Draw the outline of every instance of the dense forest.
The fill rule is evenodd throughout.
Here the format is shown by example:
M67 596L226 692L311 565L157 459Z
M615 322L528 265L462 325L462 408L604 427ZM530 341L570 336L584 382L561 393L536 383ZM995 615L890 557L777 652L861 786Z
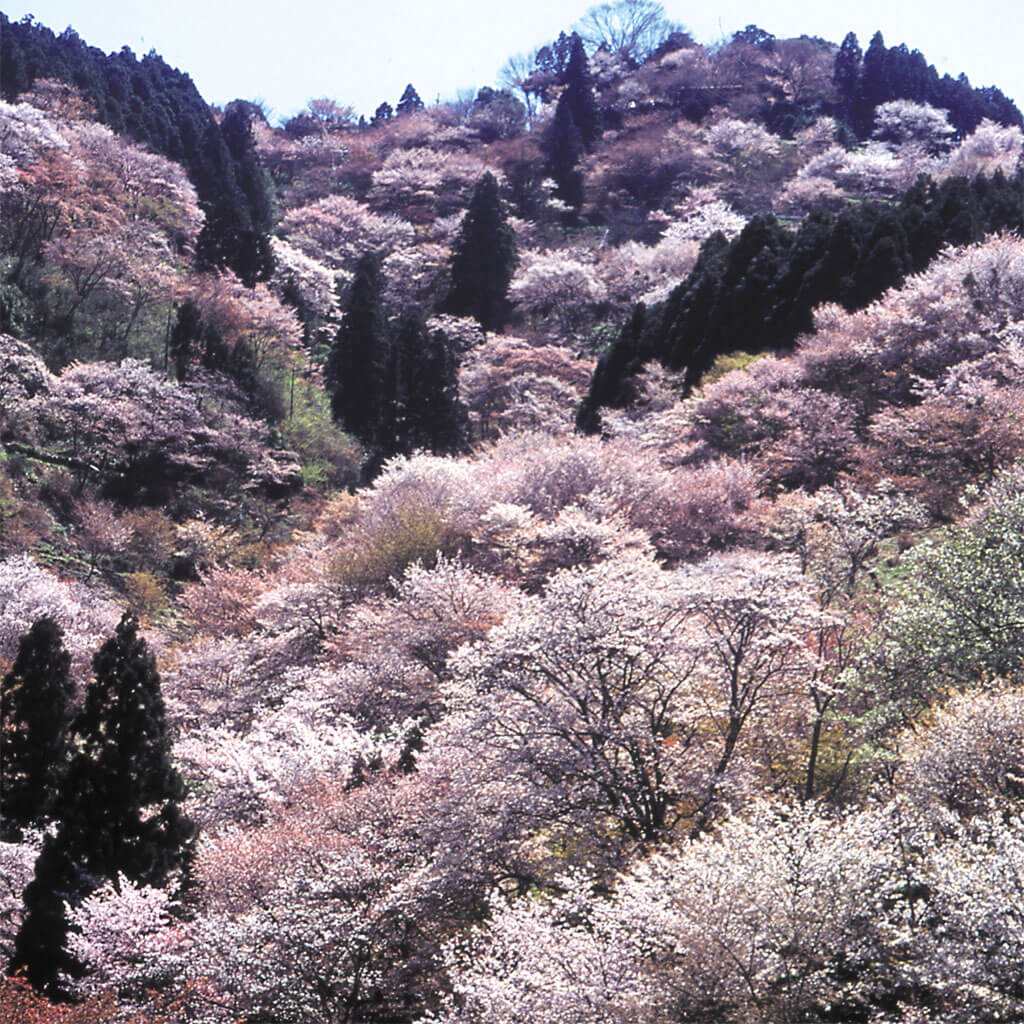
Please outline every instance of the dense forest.
M654 0L610 0L528 54L510 56L495 84L428 106L411 83L367 118L328 96L275 125L247 99L216 108L156 54L102 53L75 34L0 16L0 1024L748 1024L978 1024L1024 1018L1024 464L1024 116L1000 90L938 73L919 51L873 39L778 38L757 25L702 46Z

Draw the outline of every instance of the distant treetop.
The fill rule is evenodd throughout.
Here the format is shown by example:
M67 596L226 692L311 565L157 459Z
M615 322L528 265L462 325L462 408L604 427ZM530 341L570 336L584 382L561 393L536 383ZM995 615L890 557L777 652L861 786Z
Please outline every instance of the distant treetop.
M577 24L576 30L591 51L604 47L620 55L635 66L640 64L671 37L681 35L689 38L682 26L667 19L663 5L655 0L613 0L590 8Z
M400 116L406 114L421 110L424 108L423 102L413 85L410 82L406 87L396 107L396 114Z

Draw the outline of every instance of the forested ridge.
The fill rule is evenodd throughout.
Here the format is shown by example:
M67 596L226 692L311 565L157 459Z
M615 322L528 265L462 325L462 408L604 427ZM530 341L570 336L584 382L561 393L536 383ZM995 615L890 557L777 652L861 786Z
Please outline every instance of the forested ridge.
M413 83L362 117L340 98L318 97L278 124L247 99L216 109L156 54L102 53L76 34L0 19L0 1024L548 1024L809 1024L979 1024L1024 1017L1019 965L1024 954L1024 644L1024 117L1000 89L941 74L907 44L776 37L757 25L702 46L654 0L612 0L527 54L511 56L494 84L427 105Z

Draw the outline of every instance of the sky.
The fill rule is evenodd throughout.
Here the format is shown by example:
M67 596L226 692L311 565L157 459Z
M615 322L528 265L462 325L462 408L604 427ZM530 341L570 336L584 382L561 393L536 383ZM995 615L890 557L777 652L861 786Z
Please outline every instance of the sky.
M247 3L209 0L0 0L0 9L14 21L28 14L58 33L70 24L86 42L108 51L127 45L140 56L154 48L167 62L189 73L207 101L221 105L235 98L261 100L270 108L271 120L281 120L299 111L309 99L326 96L370 115L382 100L395 104L409 81L428 104L494 83L506 58L533 49L569 29L590 5L586 0L520 0L499 4L482 0L251 0ZM944 74L965 72L975 86L996 85L1024 108L1024 63L1020 55L1024 8L1018 0L857 0L850 12L827 0L722 0L692 4L663 0L667 16L683 24L700 43L714 43L752 22L780 37L807 34L838 42L852 29L864 49L877 28L890 46L904 42L917 49Z

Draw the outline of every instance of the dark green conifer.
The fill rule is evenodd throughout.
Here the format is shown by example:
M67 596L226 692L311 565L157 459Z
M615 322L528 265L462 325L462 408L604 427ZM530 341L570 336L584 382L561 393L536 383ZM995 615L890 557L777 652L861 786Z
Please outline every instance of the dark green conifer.
M72 731L75 752L54 808L59 825L55 836L48 838L36 864L35 879L25 890L26 915L17 937L10 970L23 973L38 990L53 998L63 995L62 973L74 976L81 968L65 950L68 926L65 904L76 905L105 881L123 875L138 884L152 886L183 885L188 878L196 829L180 808L185 788L170 761L170 745L156 665L132 615L125 613L113 637L104 643L93 659L94 677Z
M836 55L833 73L833 82L837 92L840 117L852 127L856 128L856 120L858 116L862 57L862 53L857 37L854 32L849 32L844 39Z
M429 332L421 314L414 309L403 314L395 337L393 363L394 394L390 407L392 419L390 438L394 453L425 449L440 454L453 454L463 449L468 431L468 415L458 395L458 364L446 335L441 331Z
M67 736L75 687L69 676L70 658L63 644L63 634L58 624L48 616L36 621L22 638L14 664L0 685L0 838L16 839L22 828L43 823L51 812L66 765Z
M418 111L424 109L424 104L416 90L410 82L406 87L396 107L396 114L400 116Z
M547 156L547 166L556 185L558 197L575 211L579 210L583 201L583 177L577 166L585 150L581 136L576 126L570 104L560 99L556 107L555 115L543 146Z
M375 255L367 254L359 260L351 288L346 310L327 363L326 373L334 417L368 449L381 447L388 402L390 397L391 348L388 329L381 298L382 284L379 263Z
M632 376L639 371L642 361L644 333L647 325L647 311L644 303L638 303L634 308L629 320L622 328L619 335L600 357L591 380L588 392L577 411L576 426L579 431L588 434L599 434L602 428L600 408L604 406L619 407L626 405L635 398L636 390L632 385Z
M82 976L82 966L65 948L70 924L67 914L67 905L74 906L87 896L101 882L97 879L91 880L81 869L69 847L69 834L63 830L55 836L48 836L36 861L33 880L24 891L25 918L15 940L13 954L7 966L8 975L21 975L39 992L54 1001L67 998L67 980Z
M451 287L446 304L447 310L455 315L473 315L486 330L500 331L504 325L507 308L506 293L518 261L515 234L507 222L496 179L488 171L478 182L462 225L451 260Z
M232 267L244 283L251 287L259 280L268 280L273 271L274 261L269 239L274 219L271 181L257 153L252 128L253 104L237 100L227 105L220 129L234 164L234 174L238 189L244 197L248 224L238 241Z
M882 34L878 30L872 38L863 59L857 114L855 127L862 138L870 134L873 124L875 106L898 97L891 74L891 66Z
M537 93L543 103L550 102L552 89L563 84L571 50L571 38L562 31L554 42L539 49L535 57L531 86Z
M592 78L583 43L579 35L575 32L571 35L569 58L564 75L565 87L559 99L559 106L564 102L568 106L584 147L588 152L600 134L600 115L595 98Z
M168 734L158 672L145 640L138 633L138 621L126 612L112 637L101 646L93 660L94 677L73 728L75 752L56 806L61 831L69 834L70 847L90 874L112 878L120 872L142 885L163 886L171 876L189 867L195 828L180 810L185 788L170 759L171 738Z
M273 270L273 255L268 239L273 217L269 183L256 151L251 128L249 107L240 101L228 105L222 125L212 121L205 128L193 176L206 218L196 245L196 261L199 268L207 270L232 269L248 287L269 277Z

